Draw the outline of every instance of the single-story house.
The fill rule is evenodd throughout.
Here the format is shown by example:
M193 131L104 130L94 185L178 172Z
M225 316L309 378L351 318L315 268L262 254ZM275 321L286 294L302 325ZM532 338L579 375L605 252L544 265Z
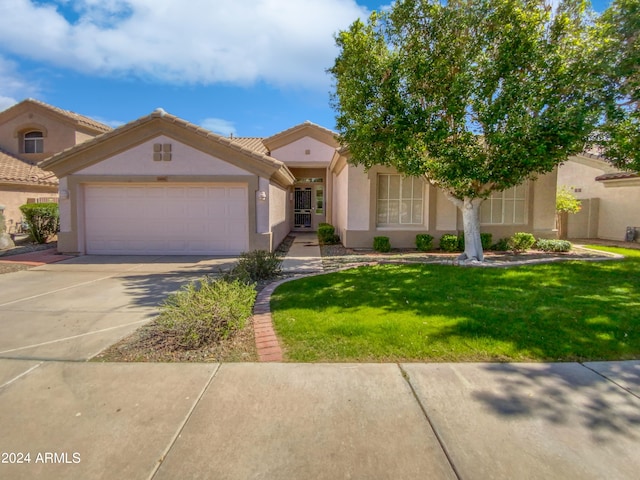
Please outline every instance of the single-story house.
M321 222L334 224L345 247L371 248L374 236L389 235L393 247L412 247L417 233L429 233L437 239L444 233L456 233L462 229L462 216L440 191L419 178L405 178L389 168L376 167L367 172L347 162L348 154L337 142L334 132L308 121L267 138L229 138L218 135L160 110L54 155L41 165L59 177L61 226L57 246L61 252L87 254L192 254L233 255L253 249L274 250L290 231L315 231ZM482 228L496 239L527 230L538 236L554 237L556 171L496 195L484 203L482 211Z
M567 235L569 239L579 238L583 239L594 238L621 241L640 241L640 177L637 173L622 171L614 167L596 152L586 152L579 155L569 157L568 161L561 165L558 170L558 188L568 188L582 203L581 212L567 215Z
M21 221L22 217L19 206L31 202L57 201L58 193L58 178L51 172L39 168L39 162L57 152L112 129L87 117L63 110L33 99L28 99L0 112L0 209L3 213L9 230L15 229L15 225Z

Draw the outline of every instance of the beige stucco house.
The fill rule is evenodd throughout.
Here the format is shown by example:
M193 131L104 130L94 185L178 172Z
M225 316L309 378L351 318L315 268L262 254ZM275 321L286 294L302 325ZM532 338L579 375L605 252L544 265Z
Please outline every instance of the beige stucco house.
M160 110L54 155L41 165L59 178L61 225L58 247L61 252L86 254L196 254L233 255L252 249L274 250L290 231L315 231L320 222L334 224L345 246L371 248L374 236L388 235L394 247L412 247L417 233L429 233L437 239L444 233L455 233L462 229L462 216L442 193L420 179L405 178L388 168L374 168L367 172L348 163L348 153L340 148L333 132L308 121L267 138L229 138L218 135ZM496 194L482 206L482 230L493 234L496 240L519 231L530 231L539 236L554 236L556 171L521 186Z
M5 216L7 227L11 231L22 217L19 207L27 202L50 201L57 201L58 193L58 180L54 174L39 167L39 162L57 152L100 134L110 130L110 127L83 116L31 99L28 99L0 112L0 208Z
M636 173L619 171L598 154L586 153L571 157L558 169L558 188L567 187L583 203L580 213L568 215L567 232L569 239L582 238L580 239L595 238L620 241L631 240L640 241L640 176ZM626 237L629 227L636 230L631 239Z

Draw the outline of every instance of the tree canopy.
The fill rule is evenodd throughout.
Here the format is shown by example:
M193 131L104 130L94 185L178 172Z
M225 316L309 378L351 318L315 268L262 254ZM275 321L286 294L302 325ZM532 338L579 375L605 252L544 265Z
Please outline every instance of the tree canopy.
M602 78L593 75L592 68L598 44L593 42L595 27L592 11L584 0L564 0L554 11L541 0L450 0L445 3L434 0L398 0L387 13L373 13L367 23L358 20L335 37L340 53L330 71L336 80L332 103L337 112L337 128L343 143L348 144L352 162L369 168L378 164L392 166L402 174L425 177L430 183L442 189L462 211L465 227L465 257L482 260L478 213L480 203L493 192L507 189L537 175L551 172L558 163L583 149L601 113L595 85Z
M640 171L640 0L615 0L598 20L601 44L596 66L606 82L603 90L606 108L605 123L595 137L595 141L604 147L604 154L614 165L622 169Z

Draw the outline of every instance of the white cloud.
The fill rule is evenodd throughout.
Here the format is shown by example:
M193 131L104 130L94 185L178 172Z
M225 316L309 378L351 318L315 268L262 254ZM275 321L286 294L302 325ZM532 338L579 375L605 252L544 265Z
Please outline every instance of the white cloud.
M31 84L27 81L18 73L16 64L0 55L0 111L10 107L26 97L34 97L38 95L39 90L36 86Z
M215 118L207 118L201 122L201 126L206 129L224 136L228 136L231 134L236 135L236 129L234 123L223 119Z
M112 120L106 119L102 117L94 115L88 115L88 117L113 128L116 128L125 124L126 122L118 120Z
M16 0L9 2L0 2L0 16L3 20L3 27L0 31L0 48L11 53L88 73L133 75L167 82L209 84L219 82L241 84L249 84L261 81L282 86L326 87L330 82L325 69L331 66L337 53L332 36L339 30L347 28L357 17L365 18L368 12L352 0L192 0L80 0L73 2L58 0L60 11L53 5L27 0ZM61 12L71 6L75 9L73 22L67 20ZM33 25L38 25L38 35L33 34Z

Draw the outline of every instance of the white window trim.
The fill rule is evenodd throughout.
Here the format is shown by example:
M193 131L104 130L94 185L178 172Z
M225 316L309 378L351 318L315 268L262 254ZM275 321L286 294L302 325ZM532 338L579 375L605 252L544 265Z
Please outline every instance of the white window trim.
M40 131L34 130L26 132L23 136L23 149L24 153L31 154L35 154L44 153L44 134ZM27 147L27 143L32 144L34 151L30 151ZM32 134L39 134L39 136L28 137L26 136Z
M424 198L425 194L424 183L418 179L413 177L406 177L399 174L385 173L379 173L376 178L376 229L381 230L414 229L420 229L424 222ZM402 202L403 198L403 191L406 181L410 181L412 189L411 198L403 200L409 200L411 205L411 210L410 217L412 221L409 223L404 223L400 222L396 223L378 223L379 210L380 202L386 200L387 204L391 201L397 201ZM391 177L397 177L400 179L399 198L379 199L380 191L379 186L381 177L388 177L388 186L391 181ZM413 210L413 203L418 200L420 201L421 216L418 222L413 222L414 213ZM418 197L416 197L416 187L418 187ZM387 213L387 221L389 219Z
M488 198L482 203L481 208L489 208L493 209L493 203L491 200L501 199L502 209L501 220L498 222L482 222L482 214L481 217L481 225L491 226L492 225L528 225L528 209L529 187L529 182L527 181L517 186L520 190L520 187L524 193L523 196L516 196L515 194L509 198L505 198L506 194L514 191L515 187L499 192L495 192L492 196ZM522 201L524 210L523 215L523 221L518 223L515 222L516 211L515 206L515 201ZM513 214L513 218L506 222L505 215L506 209L504 204L509 201L514 203ZM493 211L490 216L493 221Z

